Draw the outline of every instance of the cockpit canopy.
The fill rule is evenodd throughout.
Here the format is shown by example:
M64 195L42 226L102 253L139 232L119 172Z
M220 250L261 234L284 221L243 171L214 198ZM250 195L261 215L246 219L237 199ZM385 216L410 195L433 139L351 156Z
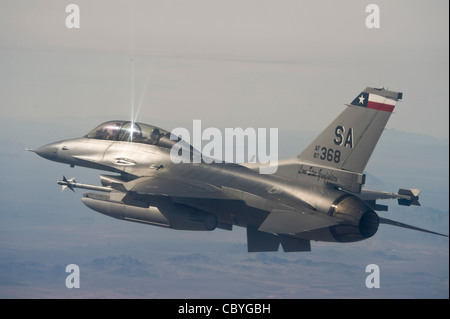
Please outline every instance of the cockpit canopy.
M171 133L167 131L151 125L128 121L109 121L98 126L86 135L84 136L87 138L128 142L141 143L160 146L169 148L179 141L179 137L175 140L170 140Z

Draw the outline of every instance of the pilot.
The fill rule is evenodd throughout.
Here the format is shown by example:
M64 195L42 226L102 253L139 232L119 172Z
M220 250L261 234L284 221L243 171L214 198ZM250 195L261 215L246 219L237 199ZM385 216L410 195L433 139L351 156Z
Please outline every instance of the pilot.
M158 144L160 137L161 139L161 134L158 128L154 128L152 131L150 136L149 143L154 145Z
M103 128L101 139L105 139L106 140L110 139L110 134L107 128L105 128L104 130Z
M97 139L103 139L104 135L104 134L101 129L100 129L96 131L95 134L94 138Z
M121 123L115 123L114 127L112 127L112 131L109 136L109 139L113 140L117 140L119 132L121 125Z
M142 133L137 131L133 131L132 137L132 141L135 142L142 143L144 139L142 136Z

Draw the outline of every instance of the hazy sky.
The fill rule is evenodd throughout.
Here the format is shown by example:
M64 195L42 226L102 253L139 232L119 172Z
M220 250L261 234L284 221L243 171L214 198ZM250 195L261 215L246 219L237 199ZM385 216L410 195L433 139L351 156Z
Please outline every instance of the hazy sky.
M113 117L130 118L132 101L136 112L139 107L138 121L157 124L190 125L193 119L201 119L208 125L223 127L274 127L307 131L320 131L366 86L384 86L404 93L404 99L397 108L387 127L448 139L449 128L448 69L448 2L443 0L429 1L377 1L380 11L380 29L366 28L366 6L371 2L355 1L127 1L72 1L80 7L80 29L67 29L65 21L68 14L65 10L70 1L2 1L0 5L0 50L2 118L64 119L71 128L81 122L80 135L91 129L100 120L107 120Z

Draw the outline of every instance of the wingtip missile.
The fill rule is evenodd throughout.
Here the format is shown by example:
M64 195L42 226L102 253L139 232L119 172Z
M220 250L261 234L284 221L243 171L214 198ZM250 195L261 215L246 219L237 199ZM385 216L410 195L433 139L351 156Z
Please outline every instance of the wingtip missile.
M419 189L399 189L398 193L399 195L403 195L403 198L398 198L398 204L404 206L408 206L412 205L417 206L422 206L419 202L419 195L422 191Z
M111 192L113 188L109 187L97 186L93 185L78 183L75 181L75 177L69 180L64 176L62 177L64 178L56 183L62 186L62 191L63 191L67 188L71 189L74 193L75 192L74 188L79 188L93 190L105 192Z

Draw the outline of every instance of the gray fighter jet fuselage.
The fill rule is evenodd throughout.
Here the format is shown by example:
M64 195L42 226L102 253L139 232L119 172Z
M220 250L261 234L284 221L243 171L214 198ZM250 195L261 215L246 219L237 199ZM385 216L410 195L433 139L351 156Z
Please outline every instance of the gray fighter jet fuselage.
M84 194L82 200L85 205L101 213L120 219L181 230L213 230L217 227L232 230L233 225L247 228L248 251L277 251L281 242L284 251L307 251L311 250L310 241L347 242L359 241L373 236L381 223L442 235L440 234L379 217L375 210L387 210L387 206L376 204L377 199L397 199L400 205L419 205L418 198L419 190L400 189L398 193L364 190L363 186L365 182L364 168L398 100L402 98L401 93L381 89L367 88L297 157L278 162L278 170L273 174L260 174L259 166L250 164L219 163L204 160L202 154L176 136L160 128L141 123L133 123L129 121L110 121L100 125L82 138L60 141L42 146L32 151L45 158L57 162L118 173L114 175L101 175L101 186L83 184L64 178L57 182L64 187L92 189L99 192ZM174 162L170 152L187 152L191 161L187 164ZM201 157L196 161L192 161L196 157Z

